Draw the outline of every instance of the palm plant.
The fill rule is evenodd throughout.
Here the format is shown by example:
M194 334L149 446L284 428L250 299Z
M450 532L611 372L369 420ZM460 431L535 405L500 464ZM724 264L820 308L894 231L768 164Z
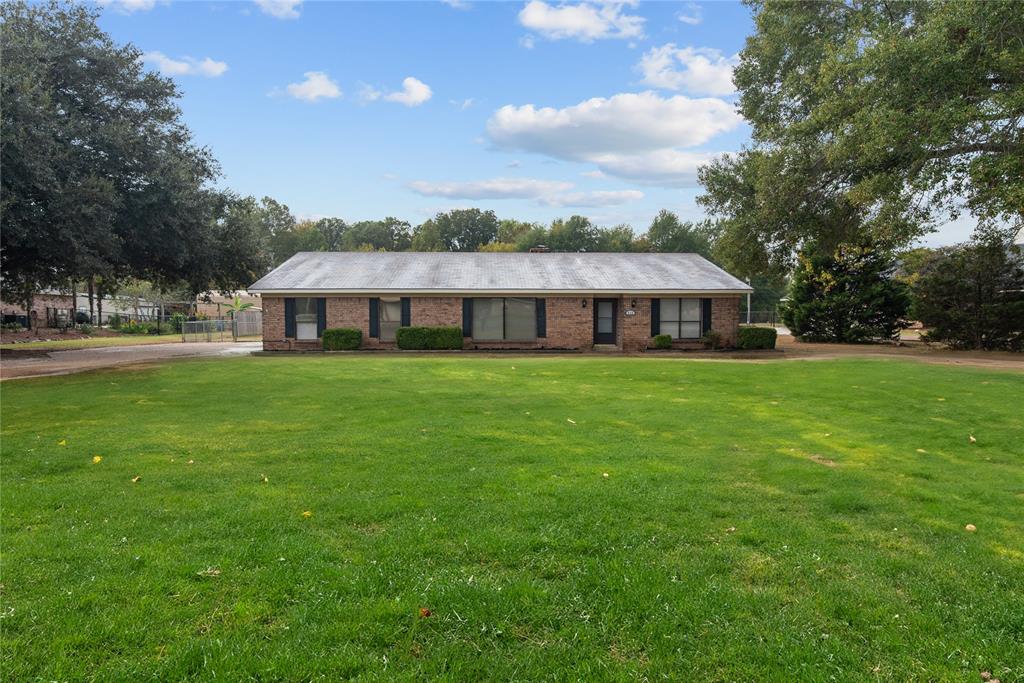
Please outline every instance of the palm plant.
M240 297L236 295L231 303L227 304L227 308L231 315L232 323L232 333L233 341L237 341L237 326L235 323L235 318L236 314L249 309L255 305L250 302L242 303Z

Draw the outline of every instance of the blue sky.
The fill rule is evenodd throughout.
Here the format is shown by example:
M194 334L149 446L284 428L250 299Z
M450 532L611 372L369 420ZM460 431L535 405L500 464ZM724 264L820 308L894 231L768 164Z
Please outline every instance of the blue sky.
M494 210L499 216L541 221L579 213L602 225L629 223L641 234L661 207L688 219L701 219L694 169L713 154L740 149L750 129L735 112L729 73L752 23L748 10L738 3L649 3L465 2L300 2L296 0L258 0L254 2L164 2L160 0L105 0L100 24L119 41L130 41L146 53L146 65L176 79L184 94L180 105L198 143L209 147L222 165L224 185L244 194L275 197L300 217L336 216L352 221L395 215L416 225L440 210L472 206ZM953 225L927 241L936 244L961 239L968 227Z

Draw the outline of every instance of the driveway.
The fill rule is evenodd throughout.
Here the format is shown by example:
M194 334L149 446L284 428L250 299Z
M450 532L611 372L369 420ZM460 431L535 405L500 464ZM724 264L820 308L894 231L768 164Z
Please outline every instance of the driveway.
M175 343L81 349L62 351L58 350L4 351L0 360L0 380L29 377L66 374L102 368L159 362L177 358L216 357L244 355L261 349L261 342L214 342L210 343Z

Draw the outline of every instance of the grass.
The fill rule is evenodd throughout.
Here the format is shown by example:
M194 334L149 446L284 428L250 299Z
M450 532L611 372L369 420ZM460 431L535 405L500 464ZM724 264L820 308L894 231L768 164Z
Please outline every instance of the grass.
M93 348L136 345L170 343L181 341L181 333L165 333L157 335L125 335L83 338L76 338L9 343L0 344L0 350L69 350Z
M1024 678L1024 375L886 360L744 363L663 359L384 357L358 355L186 361L146 370L103 372L3 384L2 411L3 527L2 660L5 679L413 680L974 680L986 670L1008 682Z

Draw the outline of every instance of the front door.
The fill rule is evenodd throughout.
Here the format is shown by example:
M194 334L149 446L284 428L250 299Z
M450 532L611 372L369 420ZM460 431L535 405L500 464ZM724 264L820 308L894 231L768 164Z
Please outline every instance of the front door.
M594 344L616 344L616 318L617 300L613 299L594 299Z

